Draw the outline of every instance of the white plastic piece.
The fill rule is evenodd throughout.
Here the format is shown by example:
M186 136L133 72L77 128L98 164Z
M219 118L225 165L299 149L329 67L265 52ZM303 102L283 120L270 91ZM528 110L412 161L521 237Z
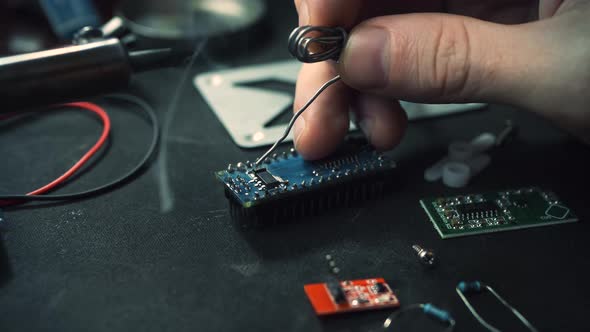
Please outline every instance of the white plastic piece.
M466 162L469 166L471 171L471 177L473 177L480 173L482 171L489 165L491 161L491 157L489 155L485 154L480 154Z
M472 143L460 141L455 141L450 144L448 148L448 156L451 161L463 162L469 160L473 156L474 150L471 144Z
M495 146L497 138L496 135L492 134L493 133L484 132L473 139L470 143L472 147L475 154L484 152Z
M494 146L496 142L496 137L494 134L485 132L479 135L469 142L457 141L451 143L448 148L448 156L444 157L424 171L424 178L426 181L433 182L443 178L443 170L446 164L450 162L457 162L466 163L470 168L470 177L474 176L479 173L489 165L491 161L490 155L485 154L481 154Z
M430 167L425 170L424 174L424 178L426 181L433 182L438 180L441 179L444 165L449 162L449 158L448 157L444 157L444 158L440 160L436 163Z
M443 183L449 187L454 188L459 188L463 187L467 185L471 176L471 169L469 165L465 163L461 162L449 162L444 165L443 170L443 176L442 174Z

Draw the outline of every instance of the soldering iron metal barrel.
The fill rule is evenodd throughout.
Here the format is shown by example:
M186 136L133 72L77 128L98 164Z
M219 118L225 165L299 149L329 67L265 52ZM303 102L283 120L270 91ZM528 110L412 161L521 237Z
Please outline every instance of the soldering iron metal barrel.
M70 46L51 50L0 58L0 112L8 112L29 107L51 104L73 98L98 94L103 92L115 90L126 85L131 77L132 71L125 48L118 39L109 39L102 41L92 42L87 44Z

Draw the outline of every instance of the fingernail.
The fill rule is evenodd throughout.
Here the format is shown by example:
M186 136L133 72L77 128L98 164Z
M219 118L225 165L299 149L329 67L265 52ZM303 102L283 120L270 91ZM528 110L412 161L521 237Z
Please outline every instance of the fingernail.
M357 88L366 89L374 89L386 87L389 69L390 35L388 31L382 28L376 27L362 27L352 32L346 46L341 60L342 74L345 81L350 85Z
M300 4L298 12L299 16L299 26L309 25L309 11L306 0L302 0Z
M296 121L293 128L293 132L294 142L297 147L297 145L299 140L304 131L305 127L305 120L303 117L299 117Z
M362 119L359 123L359 127L366 137L368 141L371 141L372 133L375 123L375 119L371 117L367 117Z

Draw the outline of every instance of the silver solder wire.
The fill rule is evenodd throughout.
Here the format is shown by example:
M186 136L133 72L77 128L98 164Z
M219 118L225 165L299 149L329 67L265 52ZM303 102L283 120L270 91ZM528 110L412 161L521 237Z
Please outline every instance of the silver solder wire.
M299 116L317 99L322 92L330 86L339 81L340 81L341 77L342 76L338 75L333 78L322 85L318 90L307 102L307 103L296 112L290 121L285 131L281 137L272 145L270 149L266 152L255 162L255 166L259 166L282 142L286 139Z
M518 310L512 306L495 291L491 286L487 285L482 285L494 296L520 320L530 331L535 332L539 332ZM468 309L480 324L486 328L490 331L495 332L502 332L502 331L493 326L483 319L474 308L460 289L456 288L457 293L464 303Z

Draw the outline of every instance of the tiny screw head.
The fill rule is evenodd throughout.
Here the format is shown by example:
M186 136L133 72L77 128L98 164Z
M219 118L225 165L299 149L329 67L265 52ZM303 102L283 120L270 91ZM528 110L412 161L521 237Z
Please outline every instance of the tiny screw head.
M425 249L418 245L413 245L412 248L416 251L417 255L422 263L427 266L432 266L434 265L436 261L435 257L436 257L433 251L429 249Z

